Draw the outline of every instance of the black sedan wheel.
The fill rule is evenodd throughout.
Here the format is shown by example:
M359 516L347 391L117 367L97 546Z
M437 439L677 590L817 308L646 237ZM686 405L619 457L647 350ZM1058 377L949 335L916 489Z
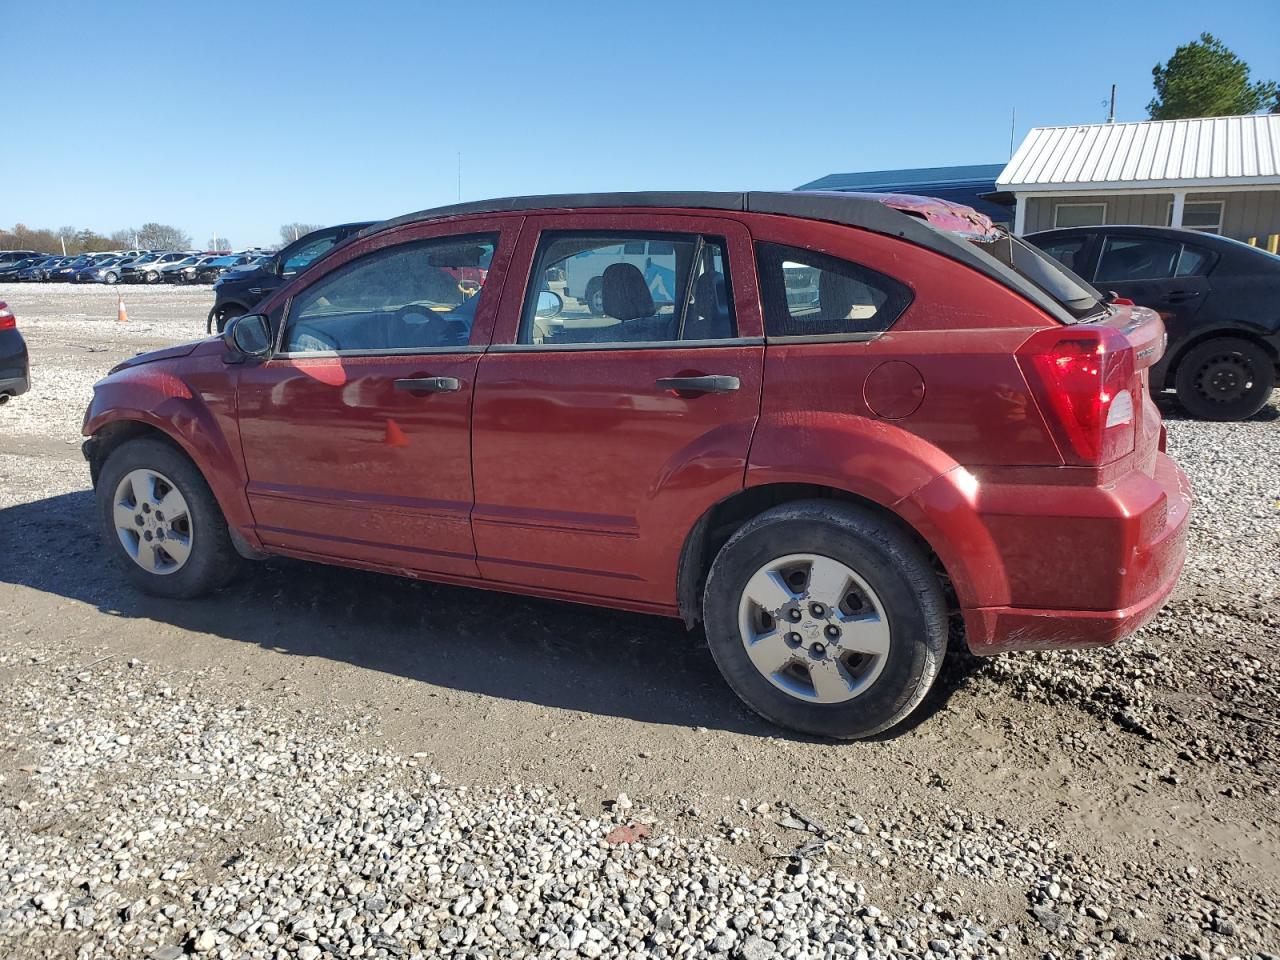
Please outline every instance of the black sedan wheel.
M1269 398L1275 382L1275 365L1264 350L1254 342L1238 338L1224 337L1206 341L1195 346L1179 363L1176 378L1176 390L1179 401L1190 415L1199 419L1226 421L1247 419L1259 411Z
M103 277L103 282L107 284L114 284L119 282L119 274L114 271L108 271Z

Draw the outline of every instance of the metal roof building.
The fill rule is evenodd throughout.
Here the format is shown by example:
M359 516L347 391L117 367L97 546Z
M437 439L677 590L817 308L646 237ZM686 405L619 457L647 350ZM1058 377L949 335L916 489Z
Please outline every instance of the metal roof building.
M1015 198L1015 232L1098 223L1134 223L1181 226L1221 233L1241 239L1280 231L1280 114L1032 128L995 183Z
M996 191L995 180L1004 168L1003 164L985 164L830 174L797 187L799 191L824 191L901 193L923 195L969 205L990 216L994 221L1008 223L1012 218L1012 208L989 201L985 196Z

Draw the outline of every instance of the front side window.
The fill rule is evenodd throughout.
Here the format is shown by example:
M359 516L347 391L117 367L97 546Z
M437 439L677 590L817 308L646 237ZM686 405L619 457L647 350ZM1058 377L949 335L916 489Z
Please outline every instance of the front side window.
M769 243L759 243L756 248L761 281L766 335L770 337L789 337L873 335L889 329L913 299L910 289L899 281L864 266L814 251Z
M497 240L496 234L417 241L375 251L330 273L298 294L290 307L283 340L284 352L405 352L467 346Z
M331 235L318 238L306 244L294 251L284 260L281 270L282 276L287 277L293 276L307 267L315 259L335 245L337 239L335 235Z
M669 234L658 238L632 233L587 231L544 233L540 239L531 285L525 302L518 343L551 348L571 344L611 345L728 339L737 335L731 303L724 242L718 238Z
M1055 205L1054 224L1056 228L1083 226L1092 226L1104 224L1106 207L1105 203L1060 203Z
M1172 278L1175 274L1182 247L1180 243L1158 239L1115 237L1108 237L1105 241L1096 276L1098 283L1163 279Z

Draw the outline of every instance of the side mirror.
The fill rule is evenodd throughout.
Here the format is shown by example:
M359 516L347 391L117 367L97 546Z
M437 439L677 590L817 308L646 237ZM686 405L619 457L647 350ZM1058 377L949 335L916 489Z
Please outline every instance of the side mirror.
M546 290L539 292L534 316L539 319L550 319L556 317L562 312L564 304L563 298L553 291Z
M223 332L223 340L228 349L240 359L264 359L271 353L271 341L270 326L266 316L259 314L248 314L231 318L227 323Z

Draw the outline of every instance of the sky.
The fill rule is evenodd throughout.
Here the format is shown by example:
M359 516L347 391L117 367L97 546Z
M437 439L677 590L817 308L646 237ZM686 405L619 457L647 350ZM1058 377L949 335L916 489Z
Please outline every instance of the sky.
M1012 124L1017 141L1033 126L1104 121L1110 84L1118 84L1117 120L1145 120L1153 66L1204 30L1215 34L1252 66L1254 79L1280 79L1280 2L1137 2L1005 3L602 2L248 2L113 4L0 0L7 87L21 89L0 118L0 225L89 227L103 233L153 220L179 226L200 246L215 234L240 247L278 242L280 225L384 218L445 203L517 194L642 189L789 189L828 173L1007 161Z

